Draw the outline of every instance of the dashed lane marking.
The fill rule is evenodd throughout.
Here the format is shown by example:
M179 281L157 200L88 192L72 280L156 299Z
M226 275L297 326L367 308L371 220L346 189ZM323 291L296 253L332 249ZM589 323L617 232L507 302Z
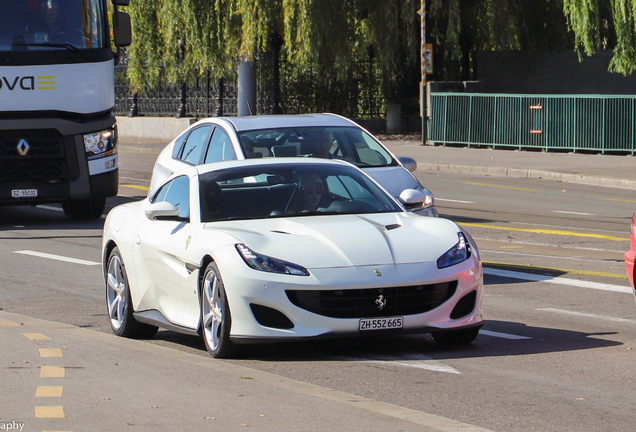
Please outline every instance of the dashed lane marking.
M596 276L605 277L617 278L622 279L626 279L629 277L625 274L620 274L603 272L599 272L580 270L573 270L557 268L546 267L532 266L525 266L514 264L505 263L482 260L482 265L496 266L500 266L512 268L523 268L541 271L554 272L564 273L578 275Z
M0 318L0 326L21 326L21 324L5 319Z
M595 216L594 214L588 213L577 212L563 211L554 211L552 212L563 214L569 214L587 216Z
M24 251L14 251L14 253L38 257L60 261L73 263L88 266L101 265L101 263L73 258L56 255L39 252L26 250Z
M435 200L438 201L449 202L467 204L475 204L475 202L459 200L445 199L435 197Z
M63 386L37 386L35 397L61 397L63 392Z
M60 348L39 348L39 350L41 358L59 358L63 357L63 354Z
M522 340L533 339L530 337L522 336L504 333L492 331L481 329L479 333L481 335L512 340Z
M572 279L563 277L558 277L546 275L528 273L490 268L484 268L483 270L484 274L509 278L523 280L550 283L585 288L622 293L632 294L634 290L630 287Z
M538 308L537 311L551 312L556 313L580 317L588 319L588 318L616 322L632 324L636 324L636 321L628 319L612 317L598 315L586 313L578 312L563 310L552 308Z
M21 333L22 335L31 340L37 341L35 340L51 340L50 338L45 335L41 333Z
M63 378L65 375L65 366L41 366L40 373L40 378Z
M471 223L465 223L461 222L457 225L468 227L484 228L489 229L533 233L553 235L567 236L602 239L617 241L629 241L630 238L612 236L608 235L592 233L583 233L570 231L546 229L515 228L514 227L483 224Z
M64 411L62 406L35 406L35 418L65 418Z
M118 186L123 187L130 188L146 191L150 190L148 189L150 188L146 186L134 185L123 184Z
M518 187L506 186L490 184L471 182L463 182L464 184L482 186L490 187L507 189L525 191L535 192L538 190L534 189L522 188Z

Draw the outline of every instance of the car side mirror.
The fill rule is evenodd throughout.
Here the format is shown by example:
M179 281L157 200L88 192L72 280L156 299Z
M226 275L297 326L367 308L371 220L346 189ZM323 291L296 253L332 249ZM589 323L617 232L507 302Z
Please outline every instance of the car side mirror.
M427 195L420 191L413 189L405 189L400 193L399 198L400 202L405 205L410 207L416 205L422 205L426 200Z
M413 158L402 156L401 156L397 158L403 166L409 171L412 172L416 171L417 167L417 163Z
M145 208L145 213L148 219L152 220L165 219L179 219L179 209L173 204L169 202L162 201L148 204Z

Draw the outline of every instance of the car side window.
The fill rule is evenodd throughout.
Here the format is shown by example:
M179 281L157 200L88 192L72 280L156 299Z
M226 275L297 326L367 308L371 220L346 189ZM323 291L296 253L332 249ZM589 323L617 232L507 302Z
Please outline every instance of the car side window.
M185 143L186 138L188 134L184 133L176 139L175 142L173 149L173 157L178 159L181 152Z
M194 165L198 165L199 163L202 152L206 145L210 131L213 128L209 125L206 126L198 127L191 132L186 141L185 146L181 158L183 161L188 162Z
M186 176L179 176L162 186L157 193L156 193L152 202L169 202L175 205L179 210L179 217L184 218L189 218L190 213L189 202L189 178Z
M224 161L232 160L236 160L237 158L229 136L223 129L217 127L214 131L210 143L205 160L205 163Z

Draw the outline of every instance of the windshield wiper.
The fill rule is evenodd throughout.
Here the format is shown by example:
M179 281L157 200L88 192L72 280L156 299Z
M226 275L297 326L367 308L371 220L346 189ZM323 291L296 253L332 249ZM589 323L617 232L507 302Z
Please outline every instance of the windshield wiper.
M52 43L46 42L44 43L14 43L11 47L42 47L59 48L63 48L77 53L87 60L91 60L82 50L75 46L67 42L65 43Z

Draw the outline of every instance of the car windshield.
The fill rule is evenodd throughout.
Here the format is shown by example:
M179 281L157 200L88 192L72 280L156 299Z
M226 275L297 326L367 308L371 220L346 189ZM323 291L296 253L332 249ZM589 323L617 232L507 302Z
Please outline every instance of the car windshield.
M393 212L403 211L387 194L365 175L353 167L322 164L274 164L234 168L210 172L200 175L201 222L206 222L230 220L259 219L277 217L297 217L310 215L357 214Z
M398 162L390 154L377 140L361 129L354 127L294 127L256 130L240 132L239 137L247 158L274 157L287 157L306 156L345 160L361 167L374 167L397 166Z
M20 51L49 50L53 48L72 49L88 49L108 47L103 19L104 13L104 2L100 0L7 0L0 2L0 51Z

